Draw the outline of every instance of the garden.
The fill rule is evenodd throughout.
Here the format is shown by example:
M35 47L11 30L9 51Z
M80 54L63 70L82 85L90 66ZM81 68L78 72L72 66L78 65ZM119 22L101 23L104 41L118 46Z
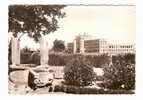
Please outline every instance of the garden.
M111 57L106 54L102 55L91 55L71 54L67 54L59 53L61 54L52 53L50 54L49 55L49 60L48 64L52 67L52 66L56 66L59 67L64 66L64 74L62 84L54 86L53 92L60 92L76 94L134 94L135 86L135 56L134 54L116 55ZM40 63L40 58L39 53L36 53L32 55L32 53L25 53L27 54L21 53L21 57L21 62L26 63L30 63L39 65ZM103 68L104 72L104 76L98 76L93 70L93 68ZM94 83L100 87L101 88L96 88L93 83ZM24 58L30 58L25 61L22 60ZM101 83L97 83L95 82L100 82Z

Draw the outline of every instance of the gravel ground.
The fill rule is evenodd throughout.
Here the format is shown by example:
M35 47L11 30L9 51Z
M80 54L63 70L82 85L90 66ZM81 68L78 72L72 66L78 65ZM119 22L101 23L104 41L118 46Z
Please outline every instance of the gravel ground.
M45 87L36 89L37 90L32 90L31 88L24 84L15 84L9 81L9 93L12 94L23 94L21 95L28 94L64 94L66 93L58 92L49 92L49 87Z

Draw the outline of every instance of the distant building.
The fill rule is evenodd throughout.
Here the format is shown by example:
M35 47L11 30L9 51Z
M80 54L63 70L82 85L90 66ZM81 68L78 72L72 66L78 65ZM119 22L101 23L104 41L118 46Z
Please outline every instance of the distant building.
M117 44L107 43L109 42L105 39L96 39L94 38L93 40L92 36L85 34L84 35L80 35L76 36L76 37L72 43L68 43L67 45L67 49L72 50L74 54L75 53L88 53L103 54L107 53L108 54L122 54L131 53L135 53L135 48L134 44Z

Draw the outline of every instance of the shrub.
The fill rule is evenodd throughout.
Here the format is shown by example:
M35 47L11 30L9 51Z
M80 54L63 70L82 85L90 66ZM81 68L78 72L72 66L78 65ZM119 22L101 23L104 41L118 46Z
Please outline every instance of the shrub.
M94 67L98 67L99 69L99 67L103 67L109 64L110 62L110 57L107 55L86 55L85 57L89 60Z
M78 56L82 56L79 54L50 54L49 56L49 60L48 64L52 66L64 66L72 59L77 57ZM106 55L98 55L100 56L96 55L81 55L86 58L86 60L90 61L92 63L89 63L95 67L102 67L108 65L110 62L110 57Z
M86 58L86 60L90 61L90 64L95 67L99 67L97 68L101 67L108 66L108 65L110 61L110 57L106 55L89 55L73 54L64 54L60 53L62 54L58 53L58 54L56 53L52 53L54 54L49 54L49 59L48 64L51 66L65 66L70 60L75 58L79 56L84 56L82 57ZM39 65L40 63L40 53L38 52L34 53L36 52L32 53L21 53L21 63L24 64L35 64Z
M68 62L64 70L65 74L64 73L65 84L69 85L78 86L86 86L88 85L93 81L94 77L93 67L92 67L90 62L88 61L87 60L84 56L79 56L77 57L73 58L75 59L70 59L72 60Z
M24 53L26 52L21 52L21 59L20 57L21 61L20 59L21 64L33 64L40 65L40 53L38 52L33 52L35 53L30 52Z
M52 66L64 66L65 64L64 57L66 56L62 55L55 54L51 54L50 53L49 58L48 64Z
M23 64L31 64L31 61L30 56L31 58L31 53L21 53L20 56L20 63Z
M131 58L132 61L129 60L131 59L126 59L126 56L128 55L119 55L117 56L113 56L113 66L109 68L104 68L104 85L102 85L106 88L113 89L119 89L130 90L135 89L135 65L131 63L134 62L135 58L134 61L132 57Z
M48 64L52 66L65 66L67 63L68 62L72 59L78 56L78 55L69 54L71 55L66 54L58 54L54 53L56 54L49 54L49 59Z
M58 85L55 85L54 90L54 92L63 92L62 89L62 87Z
M106 91L103 89L90 88L86 88L71 86L66 86L62 85L64 86L56 86L54 92L62 92L76 94L134 94L134 92L133 91L125 90L106 90Z
M133 54L129 53L129 54L124 55L124 59L127 63L131 64L135 64L135 54Z
M34 52L36 53L31 54L30 59L32 64L40 65L40 53L38 52Z

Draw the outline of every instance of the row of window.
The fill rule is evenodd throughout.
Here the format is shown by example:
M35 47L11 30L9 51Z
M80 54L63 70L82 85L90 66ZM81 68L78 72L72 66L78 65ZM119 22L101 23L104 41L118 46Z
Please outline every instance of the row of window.
M135 50L108 50L111 52L133 52Z
M120 46L117 45L113 46L109 46L109 48L133 48L133 46L131 45L125 45L127 46L124 45Z
M132 45L126 46L120 46L116 45L118 46L109 46L109 48L133 48L133 46ZM95 47L99 46L99 44L88 44L90 45L84 44L85 47ZM107 47L107 45L100 45L101 48L102 47ZM78 44L76 44L76 46L81 46ZM67 45L70 46L74 44L69 44L71 45Z

